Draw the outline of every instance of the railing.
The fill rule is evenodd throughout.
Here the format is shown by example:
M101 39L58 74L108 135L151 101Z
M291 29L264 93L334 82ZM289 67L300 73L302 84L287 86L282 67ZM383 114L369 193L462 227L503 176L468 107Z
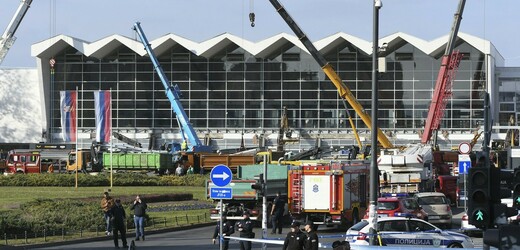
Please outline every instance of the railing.
M0 237L0 248L3 246L12 246L38 244L53 242L67 241L105 236L105 226L102 222L98 225L90 228L71 229L64 225L61 230L48 230L44 229L37 232L30 232L29 230L19 234L3 233ZM150 217L150 219L145 221L145 232L184 226L194 225L212 222L209 213L202 213L204 214L188 215L188 214L171 217ZM133 223L126 223L126 228L127 234L130 232L136 232Z

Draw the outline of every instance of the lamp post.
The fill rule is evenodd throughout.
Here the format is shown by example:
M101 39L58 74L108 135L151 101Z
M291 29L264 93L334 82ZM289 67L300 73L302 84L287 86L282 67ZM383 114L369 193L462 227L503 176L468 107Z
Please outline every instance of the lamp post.
M379 180L377 161L378 143L377 133L378 111L378 54L379 50L378 39L379 14L379 10L382 6L381 0L374 0L373 17L373 42L372 65L372 94L371 99L372 112L371 117L372 121L371 128L372 126L371 149L370 185L370 192L369 221L375 226L377 223L377 203ZM376 245L376 230L372 227L370 230L370 245Z

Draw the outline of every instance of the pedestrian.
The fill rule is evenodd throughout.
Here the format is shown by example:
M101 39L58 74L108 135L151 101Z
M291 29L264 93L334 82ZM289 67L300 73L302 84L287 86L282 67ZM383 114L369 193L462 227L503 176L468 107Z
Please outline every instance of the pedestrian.
M111 211L113 226L113 237L114 243L116 248L119 248L118 239L118 232L121 236L121 239L123 244L123 248L128 248L126 236L126 226L125 228L126 213L121 203L120 199L116 199L115 201L115 205L112 207Z
M283 214L284 214L285 202L282 197L281 198L280 192L277 192L275 199L274 199L270 215L271 215L272 229L272 234L275 234L278 229L278 234L282 234Z
M220 221L218 221L213 236L213 244L215 244L218 236L219 244L223 244L222 247L223 250L228 250L229 246L229 239L223 238L221 242L220 239ZM223 215L222 226L222 232L223 236L229 236L234 233L234 226L232 222L228 221L226 215Z
M112 197L110 197L109 192L104 192L104 196L101 201L101 207L103 211L104 215L103 215L106 227L105 233L108 237L111 234L112 230L111 215L110 211L111 209L114 205L114 201Z
M305 228L304 228L307 234L307 237L305 237L304 245L304 249L307 250L317 250L319 245L318 237L315 231L314 230L314 225L312 221L308 221L305 226Z
M291 225L290 231L287 235L284 242L283 249L284 250L303 250L304 245L305 237L304 233L300 230L300 223L298 222L293 222Z
M180 163L176 169L176 174L177 176L181 176L184 175L184 168Z
M194 170L193 166L190 165L187 171L187 175L194 174Z
M338 241L340 240L333 242L332 246L333 250L349 250L351 249L350 244L348 241Z
M133 203L129 209L134 210L134 220L136 236L135 240L139 242L140 236L143 241L145 240L144 229L145 216L147 207L147 204L143 201L141 199L139 195L137 195Z
M249 217L249 213L246 209L243 214L243 220L238 222L236 226L241 235L238 235L242 238L254 238L255 236L254 232L253 231L253 224ZM241 241L239 242L240 246L240 250L251 250L252 245L250 241Z

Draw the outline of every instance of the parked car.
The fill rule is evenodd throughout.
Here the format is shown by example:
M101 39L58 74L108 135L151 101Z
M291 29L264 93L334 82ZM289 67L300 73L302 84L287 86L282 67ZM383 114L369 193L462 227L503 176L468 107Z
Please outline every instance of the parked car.
M443 193L437 192L424 192L414 194L414 197L417 201L420 206L425 210L428 215L428 221L433 224L441 226L445 228L451 228L452 220L452 213L450 205L450 202Z
M369 229L373 227L378 231L378 237L377 241L379 245L388 246L438 247L449 248L473 248L474 244L471 238L463 234L450 231L444 231L430 223L423 220L414 218L392 217L378 218L376 227L372 225L367 220L363 220L350 228L346 234L346 240L352 245L369 245L370 234Z
M389 197L380 197L377 201L377 213L378 217L412 217L421 219L428 220L428 215L426 211L421 208L415 199L411 198ZM364 219L368 219L369 212L367 208L367 213L365 214Z

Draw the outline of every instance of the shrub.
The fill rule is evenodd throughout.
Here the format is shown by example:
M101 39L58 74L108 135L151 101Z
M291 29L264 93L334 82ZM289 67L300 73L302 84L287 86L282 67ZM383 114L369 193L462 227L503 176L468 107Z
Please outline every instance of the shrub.
M118 186L197 186L204 187L206 180L209 176L196 174L181 176L160 176L135 173L113 173L113 185ZM15 175L0 176L0 186L74 186L76 175L74 174L13 174ZM110 173L103 173L96 175L92 175L81 173L78 176L78 185L85 187L88 186L106 186L110 184Z
M103 228L104 224L100 207L100 198L96 197L76 199L40 199L22 204L19 210L10 210L3 212L0 218L0 233L17 234L23 234L26 230L29 234L36 232L40 233L45 229L48 231L59 231L63 229L74 230L84 229ZM152 195L143 196L143 200L148 203L158 202L191 200L194 195L186 193L178 193L176 194ZM124 205L129 223L133 223L131 217L132 213L129 208L134 199L134 196L124 196L120 198Z

